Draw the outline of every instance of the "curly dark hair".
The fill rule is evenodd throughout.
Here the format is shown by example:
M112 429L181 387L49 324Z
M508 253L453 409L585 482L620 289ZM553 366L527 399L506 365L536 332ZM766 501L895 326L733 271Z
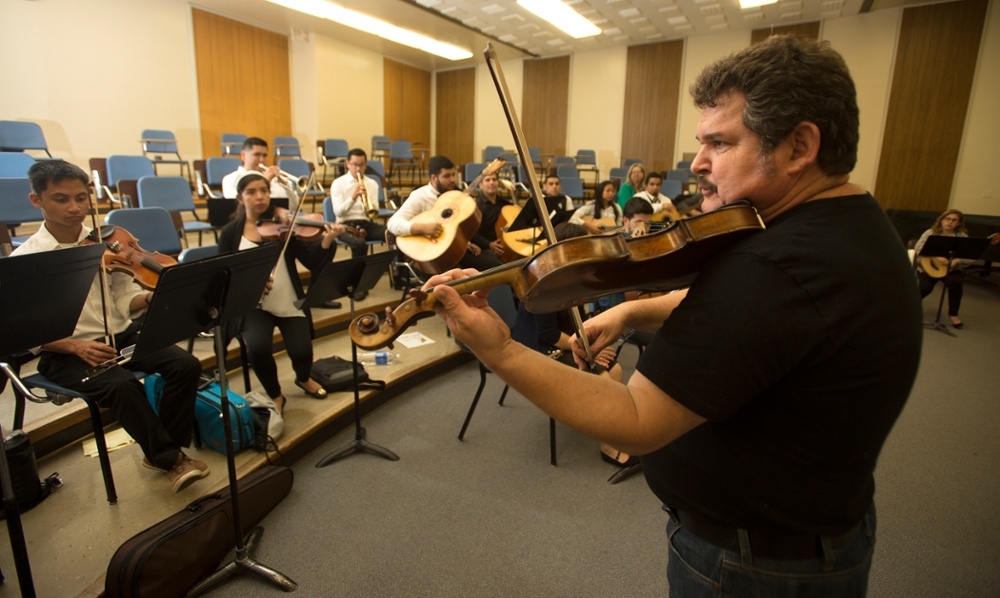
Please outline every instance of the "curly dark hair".
M732 93L742 94L747 100L742 114L744 125L760 137L761 155L770 154L801 122L812 122L819 128L821 143L817 159L819 167L829 176L848 174L856 166L859 135L859 115L854 84L843 58L826 42L794 36L773 36L765 41L722 59L705 69L698 77L690 90L696 106L701 109L716 106L719 100Z

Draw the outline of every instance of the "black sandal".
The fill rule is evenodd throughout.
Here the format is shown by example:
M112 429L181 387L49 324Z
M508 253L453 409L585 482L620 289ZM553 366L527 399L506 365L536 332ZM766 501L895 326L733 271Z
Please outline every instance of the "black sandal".
M328 394L326 390L320 386L316 391L312 392L306 389L304 385L297 380L294 380L295 385L308 395L314 398L319 399L323 399L327 398Z

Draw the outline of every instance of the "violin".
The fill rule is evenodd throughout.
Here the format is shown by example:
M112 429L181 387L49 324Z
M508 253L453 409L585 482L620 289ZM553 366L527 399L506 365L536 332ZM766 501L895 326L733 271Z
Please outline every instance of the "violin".
M292 221L290 217L290 211L284 208L276 207L272 217L258 219L256 223L258 233L263 240L270 241L284 241L289 232L296 238L303 241L312 241L318 239L324 232L324 226L335 223L326 221L320 213L301 213ZM361 231L353 227L345 227L346 232L359 236L364 236Z
M101 228L101 241L105 246L105 253L103 259L103 264L106 271L111 272L120 272L128 274L141 286L148 290L153 290L158 282L161 273L163 268L179 263L174 258L155 252L149 252L141 248L136 238L123 228L112 225L107 225ZM97 243L96 228L80 245L87 245Z
M714 255L747 235L765 229L756 209L749 205L733 204L700 216L675 222L657 232L627 239L619 232L568 239L551 245L534 256L499 266L485 273L447 284L460 293L465 294L507 283L531 313L551 313L594 301L601 296L638 289L653 291L668 291L687 287L700 270ZM411 324L434 313L435 297L423 291L411 290L411 297L402 303L381 322L376 314L368 313L354 320L349 327L349 334L357 346L367 351L389 346Z

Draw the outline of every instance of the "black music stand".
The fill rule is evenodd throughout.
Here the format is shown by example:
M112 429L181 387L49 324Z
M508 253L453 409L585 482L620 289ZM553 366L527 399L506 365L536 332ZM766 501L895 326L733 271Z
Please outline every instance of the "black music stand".
M211 325L215 330L215 347L219 376L227 464L231 497L236 553L236 558L190 588L185 596L197 596L238 573L249 571L286 591L294 591L298 585L285 575L255 561L252 555L264 530L259 525L244 538L232 438L231 415L225 364L226 350L222 325L240 318L256 309L281 250L281 244L270 244L262 247L169 267L163 270L151 302L141 334L132 354L133 358L138 359L196 335Z
M951 261L955 259L968 259L973 260L978 259L984 253L990 242L988 238L953 237L938 235L933 235L928 237L920 253L920 257L945 257L948 261L946 276L951 273ZM957 336L940 322L947 288L947 284L943 284L940 300L935 321L931 323L924 323L924 328L937 330L953 337Z
M0 360L43 344L72 336L95 277L105 249L102 244L84 246L0 259L0 331ZM0 482L3 492L3 505L21 596L34 598L35 592L19 509L12 483L6 453L0 446ZM33 396L8 363L0 361L0 368L16 389L26 397ZM0 439L4 435L0 426Z
M396 251L387 251L372 255L329 264L324 268L317 280L312 282L306 298L295 305L301 308L311 307L335 298L345 296L350 298L351 322L355 317L355 306L354 295L359 292L368 292L376 285L396 257ZM366 441L366 431L361 425L357 353L357 347L352 338L352 347L355 429L355 439L343 447L323 457L314 467L320 468L357 452L367 452L392 461L399 461L399 456L387 449Z

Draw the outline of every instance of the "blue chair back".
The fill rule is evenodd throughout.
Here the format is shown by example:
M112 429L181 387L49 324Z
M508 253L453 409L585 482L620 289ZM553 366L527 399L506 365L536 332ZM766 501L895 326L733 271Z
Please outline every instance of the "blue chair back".
M169 211L187 211L195 209L189 183L185 178L178 176L147 176L139 179L137 185L139 207L160 207Z
M17 152L28 150L43 150L48 153L47 145L41 128L38 124L33 122L0 120L0 151Z
M390 137L383 135L373 135L371 139L372 146L371 147L373 155L377 153L385 153L389 151L390 141Z
M500 155L507 163L507 169L513 166L519 164L519 157L517 153L511 152L505 152Z
M324 198L322 206L324 219L325 220L332 223L337 221L336 216L333 209L332 201L332 197L328 196Z
M588 165L596 165L596 152L593 150L583 149L578 150L575 160L577 164Z
M529 156L533 164L541 164L542 158L540 148L534 147L529 147Z
M287 136L276 136L273 141L273 149L275 157L289 156L300 157L301 155L300 147L299 143L295 137Z
M484 150L484 162L488 163L501 156L504 152L504 148L500 146L487 146Z
M16 152L2 152L0 155L0 177L9 178L26 178L28 170L35 162L34 158L28 154Z
M30 183L26 177L20 178L0 178L0 222L11 224L43 221L42 211L33 206L28 197L31 192Z
M217 256L219 252L217 243L211 245L207 245L184 249L178 257L178 263L188 263Z
M222 184L222 179L227 175L237 170L242 164L241 160L237 158L217 157L211 157L206 160L207 185L217 186Z
M141 138L143 141L143 149L144 153L178 153L175 136L171 131L165 130L159 130L147 129L142 131ZM158 141L145 141L148 140L163 140L162 142Z
M676 167L677 169L686 170L690 170L691 168L692 161L678 161Z
M675 180L683 182L688 182L691 176L691 171L684 169L674 169L668 170L665 174L665 180Z
M488 304L504 322L509 328L513 328L516 322L517 316L517 309L514 303L513 293L510 286L504 285L496 285L489 293L487 297Z
M163 254L176 255L181 252L181 244L170 213L166 209L159 207L145 207L141 208L121 209L110 210L106 217L106 223L122 227L138 240L139 245L147 251L157 251Z
M222 151L222 155L225 156L239 155L244 141L249 137L243 134L223 133L220 138Z
M524 166L519 164L516 170L517 181L521 183L530 188L530 186L528 183L529 177L526 170Z
M681 181L670 179L665 179L662 184L661 191L662 194L673 200L682 194L682 185Z
M138 180L146 176L155 176L155 171L152 162L146 156L118 155L110 155L106 161L106 170L108 177L106 184L110 187L115 187L120 180Z
M625 159L624 163L623 165L626 170L631 166L634 164L640 164L643 162L639 159Z
M582 179L578 177L560 177L562 192L566 195L575 200L582 200L584 196Z
M287 158L278 160L277 164L280 169L296 177L309 176L310 174L310 170L308 162L299 158Z
M378 160L374 160L367 163L368 167L377 173L380 177L385 178L385 173L384 166L382 162Z
M471 162L465 164L464 173L464 179L466 183L471 183L485 169L486 165L485 163L477 163Z
M343 139L326 139L324 142L324 157L328 159L347 158L349 150L349 146L347 141Z
M624 179L627 175L627 167L614 167L610 169L609 178L613 179L617 178L620 179Z
M554 164L557 168L563 165L571 165L575 166L575 159L570 156L556 156L555 159Z
M390 159L401 159L408 160L413 159L412 149L410 142L406 140L397 140L390 143L389 152Z
M557 166L557 174L561 179L565 177L574 177L579 178L579 172L575 165L564 165L566 164Z

